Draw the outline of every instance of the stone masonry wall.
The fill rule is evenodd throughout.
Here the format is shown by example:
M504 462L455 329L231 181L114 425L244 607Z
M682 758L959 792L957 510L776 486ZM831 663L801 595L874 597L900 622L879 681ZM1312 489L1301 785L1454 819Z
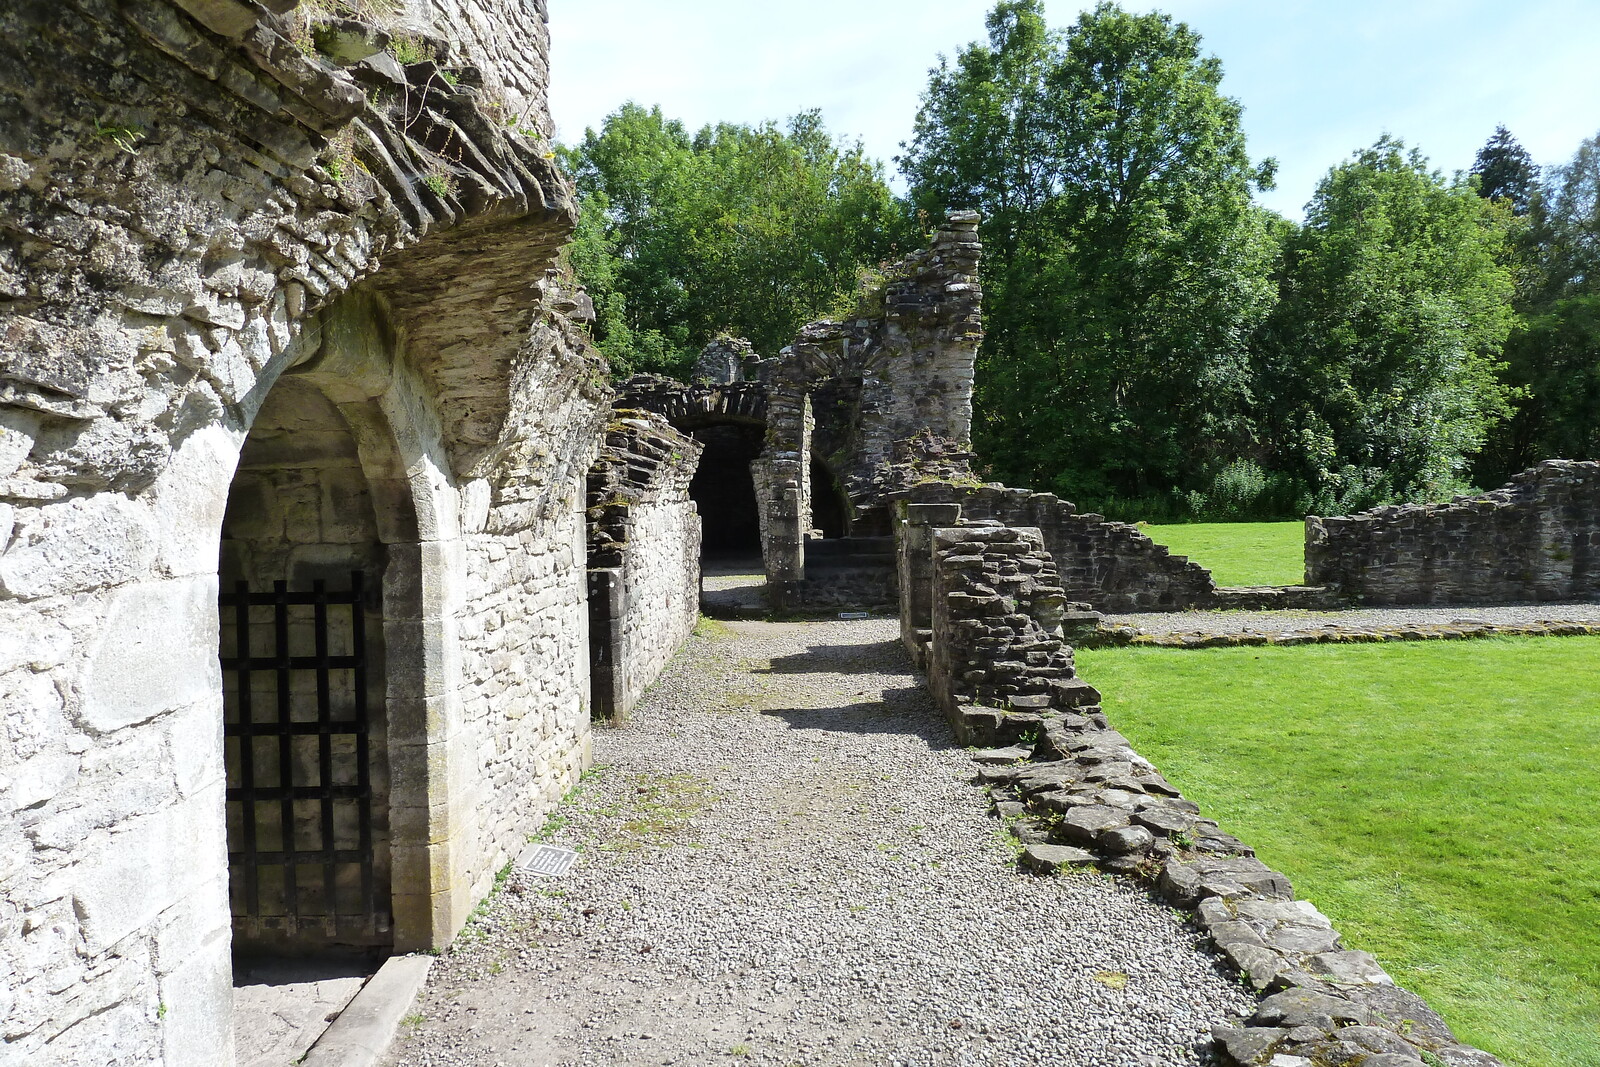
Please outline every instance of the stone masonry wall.
M701 520L687 491L703 449L697 441L677 431L660 415L623 409L615 413L601 457L588 475L589 628L594 716L624 722L634 705L691 633L699 617Z
M231 1064L229 929L217 576L222 518L240 447L269 392L284 375L304 376L351 427L383 544L396 939L401 948L443 944L586 758L582 481L608 398L599 361L570 322L586 303L547 271L572 225L571 190L548 156L543 5L512 0L410 2L403 17L431 58L401 67L381 29L297 9L292 0L27 0L0 10L0 456L0 1041L0 1058L33 1064Z
M889 492L913 480L920 455L913 442L926 442L942 455L969 458L972 384L977 345L981 341L978 218L974 212L951 212L929 247L888 268L882 280L864 289L853 319L810 323L781 354L768 391L768 444L755 472L762 499L763 547L770 593L779 604L804 603L805 538L814 525L808 500L814 447L859 517L865 509L883 509ZM964 461L951 472L968 473Z
M1600 593L1600 463L1552 459L1517 475L1504 488L1445 504L1386 506L1352 516L1306 519L1306 563L1308 583L1324 584L1374 604L1491 603L1585 599Z
M1257 859L1252 849L1208 820L1110 725L1093 687L1073 676L1071 650L1058 639L1054 625L1062 593L1039 531L979 524L934 529L926 540L930 566L901 569L928 575L933 612L928 685L965 743L995 746L974 755L1000 814L1024 844L1021 863L1041 873L1083 865L1143 879L1174 906L1187 909L1248 986L1264 995L1249 1018L1213 1027L1214 1042L1223 1062L1242 1067L1342 1064L1403 1067L1427 1062L1456 1067L1498 1067L1495 1056L1462 1044L1423 1000L1397 986L1369 954L1347 949L1329 920L1308 902L1295 899L1289 880ZM948 505L927 505L920 518L936 519Z
M1072 504L1052 495L994 485L967 485L929 480L893 494L895 500L913 504L958 504L968 520L994 520L1009 526L1038 527L1057 568L1066 600L1090 604L1096 610L1108 613L1170 611L1213 606L1217 587L1206 569L1156 543L1132 525L1106 521L1102 515L1077 513Z
M932 617L928 669L932 691L964 744L992 744L999 738L1003 723L1012 728L1047 709L1098 703L1099 694L1076 678L1072 650L1061 639L1059 618L1065 602L1055 569L1038 530L1001 527L997 524L974 524L932 530Z

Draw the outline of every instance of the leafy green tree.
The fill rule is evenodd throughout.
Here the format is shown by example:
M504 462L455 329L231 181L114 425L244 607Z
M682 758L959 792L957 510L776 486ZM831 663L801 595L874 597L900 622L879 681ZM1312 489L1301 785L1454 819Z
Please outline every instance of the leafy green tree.
M1276 465L1293 468L1312 486L1316 510L1343 510L1393 498L1407 499L1449 491L1493 424L1508 413L1508 388L1496 377L1497 359L1512 322L1510 273L1503 260L1508 212L1481 198L1463 181L1448 181L1399 141L1385 137L1324 177L1308 207L1306 224L1287 242L1280 302L1257 350L1262 428L1277 447Z
M1507 344L1504 380L1518 392L1516 413L1479 457L1474 470L1483 484L1494 484L1544 458L1561 457L1586 459L1600 457L1600 137L1585 140L1568 164L1550 168L1543 183L1534 190L1526 226L1520 233L1518 323Z
M1242 417L1250 398L1245 338L1270 308L1273 247L1266 215L1251 205L1251 189L1270 186L1273 165L1252 165L1245 148L1238 104L1220 93L1221 68L1188 27L1160 14L1136 15L1104 2L1063 34L1047 30L1039 0L1002 0L988 16L988 42L972 44L932 71L912 138L899 160L916 207L929 213L974 206L984 213L985 332L976 398L978 447L1000 476L1094 501L1198 485L1248 443L1251 431Z
M1531 156L1502 124L1477 154L1470 173L1479 179L1478 193L1487 199L1508 201L1516 215L1525 215L1530 210L1539 179L1539 169L1534 163Z
M860 272L890 256L908 236L906 221L883 179L881 165L868 158L859 144L836 143L814 111L791 117L786 126L718 124L691 135L682 124L631 102L609 116L600 131L588 130L582 142L562 154L579 187L583 218L569 256L597 304L596 338L619 374L638 369L684 372L704 343L723 331L748 337L761 352L776 353L803 326L856 286Z

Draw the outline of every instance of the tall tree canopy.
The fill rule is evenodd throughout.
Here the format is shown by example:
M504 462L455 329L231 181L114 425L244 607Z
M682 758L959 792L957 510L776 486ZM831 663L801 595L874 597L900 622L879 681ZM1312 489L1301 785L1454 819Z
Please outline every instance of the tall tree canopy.
M1001 0L988 17L988 42L972 44L932 71L911 140L899 160L916 207L930 213L973 206L984 214L985 339L980 358L975 435L982 455L1006 480L1096 499L1204 483L1212 468L1250 435L1241 417L1249 403L1245 339L1270 307L1273 250L1266 216L1251 204L1251 190L1270 184L1273 164L1253 165L1246 152L1238 103L1222 95L1219 61L1202 53L1197 33L1161 14L1136 15L1104 2L1062 34L1047 29L1040 0Z
M1507 200L1516 214L1523 215L1530 210L1538 183L1539 171L1531 156L1503 125L1498 127L1488 142L1477 153L1471 173L1479 179L1479 195L1492 200Z
M600 131L588 130L580 144L563 152L580 191L581 222L569 254L576 272L596 302L596 340L619 374L638 369L681 372L706 342L722 331L748 337L761 352L774 353L803 325L856 286L860 271L893 255L908 228L877 164L858 145L835 142L814 110L791 118L785 126L718 124L691 135L682 124L630 102L608 117Z
M1532 194L1525 228L1519 233L1519 323L1506 347L1506 380L1521 391L1515 416L1479 458L1477 472L1489 484L1546 457L1600 458L1600 134L1583 142L1569 163L1550 168Z
M1474 194L1470 183L1446 180L1417 152L1386 136L1325 176L1308 207L1306 224L1288 241L1280 302L1259 347L1262 428L1280 450L1279 465L1297 465L1318 496L1318 510L1342 510L1393 497L1412 498L1457 486L1467 456L1481 445L1491 425L1506 414L1508 389L1496 376L1496 361L1512 321L1510 272L1505 263L1506 211Z

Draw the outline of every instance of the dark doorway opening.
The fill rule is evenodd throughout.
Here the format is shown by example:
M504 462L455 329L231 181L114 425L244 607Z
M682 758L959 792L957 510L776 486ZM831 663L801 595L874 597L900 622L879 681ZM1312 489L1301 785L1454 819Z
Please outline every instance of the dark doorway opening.
M810 462L810 493L813 528L821 533L822 539L835 539L848 536L851 531L849 503L837 481L828 467L821 459L813 455Z
M383 582L388 553L379 536L373 498L353 434L340 410L309 382L287 377L270 392L242 449L223 524L220 569L227 825L235 952L297 955L348 950L386 952L394 943L391 898Z
M689 490L702 518L702 557L708 559L759 558L761 554L760 525L757 500L750 465L760 454L764 443L764 429L757 425L723 424L696 429L692 434L705 447Z

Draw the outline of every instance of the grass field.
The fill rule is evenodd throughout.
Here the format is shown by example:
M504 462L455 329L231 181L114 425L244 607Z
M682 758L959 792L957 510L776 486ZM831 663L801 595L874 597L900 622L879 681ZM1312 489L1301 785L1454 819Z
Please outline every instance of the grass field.
M1224 586L1259 585L1299 585L1304 579L1304 526L1302 522L1268 522L1264 523L1206 523L1140 526L1142 530L1155 541L1211 570L1217 583Z
M1183 651L1156 649L1079 650L1079 672L1102 691L1112 723L1225 829L1242 837L1334 921L1350 946L1372 951L1401 984L1423 995L1464 1039L1520 1067L1592 1067L1600 1063L1600 769L1600 638L1511 638L1450 642Z

